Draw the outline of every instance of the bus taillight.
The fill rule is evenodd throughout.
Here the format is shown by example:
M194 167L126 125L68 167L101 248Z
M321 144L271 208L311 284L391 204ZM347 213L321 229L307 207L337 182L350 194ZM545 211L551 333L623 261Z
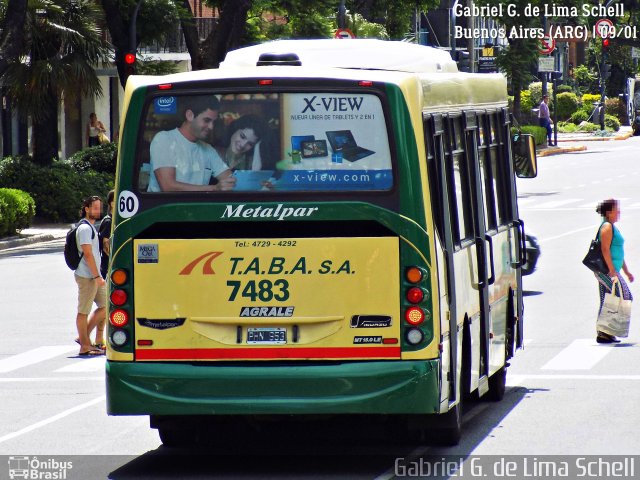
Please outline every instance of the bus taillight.
M120 347L124 345L128 342L128 335L126 331L119 329L118 330L114 330L114 331L111 335L111 343L116 346Z
M412 287L407 291L406 296L407 299L410 303L415 304L422 302L425 296L424 292L421 288L417 287Z
M408 330L407 330L405 338L406 338L407 342L411 344L412 345L416 345L420 343L424 339L424 335L422 331L420 329L416 328L412 328Z
M424 321L425 317L424 311L418 307L409 307L405 312L405 319L409 324L414 325L419 325Z
M419 283L422 279L423 279L424 275L423 271L419 268L414 266L415 267L410 267L406 269L405 273L405 277L408 282L415 284Z
M118 269L113 271L111 275L111 279L114 284L118 286L120 286L124 285L127 281L128 276L126 270L122 269Z
M111 292L110 299L113 304L117 306L121 306L125 304L127 300L127 295L125 291L121 289L116 289Z
M110 315L110 323L115 327L122 327L127 325L129 318L128 314L125 310L121 309L117 309L112 311Z

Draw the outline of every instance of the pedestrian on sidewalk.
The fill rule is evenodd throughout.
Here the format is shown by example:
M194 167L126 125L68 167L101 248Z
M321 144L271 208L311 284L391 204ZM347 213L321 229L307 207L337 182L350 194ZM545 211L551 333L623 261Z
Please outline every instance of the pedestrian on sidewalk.
M89 121L86 128L86 138L88 147L92 147L100 145L101 141L100 142L101 135L104 136L106 132L106 128L105 128L103 123L98 119L96 114L92 112L89 116Z
M548 146L556 146L552 141L552 132L550 114L549 107L548 109L549 95L545 94L540 104L538 113L539 125L547 130L548 142Z
M112 216L114 200L114 189L108 192L107 201L107 213L100 223L98 231L99 242L101 249L101 255L100 272L105 281L107 278L108 265L110 256L110 243L109 241L111 233L112 221Z
M75 280L78 286L78 303L76 321L78 336L77 341L80 345L79 356L89 356L105 354L102 349L92 345L90 338L91 332L96 328L95 344L104 344L104 326L106 318L106 283L100 272L99 268L101 261L99 238L94 226L95 222L102 217L102 204L99 196L91 196L83 201L81 213L81 222L76 232L78 249L82 257L77 269L74 273ZM93 302L98 307L91 313ZM102 324L102 329L96 327Z
M620 269L624 272L630 282L634 282L634 276L628 269L624 256L624 239L620 231L614 224L620 219L619 202L614 199L607 199L600 203L596 210L603 218L598 234L600 240L602 255L609 270L607 274L596 272L595 275L598 281L600 300L600 312L603 307L605 293L612 293L614 282L619 282L621 294L625 300L634 300L627 284L620 273ZM604 332L598 331L596 341L600 343L620 343L619 339Z

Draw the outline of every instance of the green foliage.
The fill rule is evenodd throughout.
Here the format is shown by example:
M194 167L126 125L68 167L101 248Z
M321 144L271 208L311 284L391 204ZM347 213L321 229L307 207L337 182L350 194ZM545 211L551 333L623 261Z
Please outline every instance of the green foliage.
M588 121L592 113L583 108L581 108L572 114L569 121L577 125L583 122L584 122Z
M620 129L620 121L614 116L609 114L605 114L604 122L605 126L605 128L610 129L616 132Z
M534 138L536 145L541 145L546 142L547 134L546 129L543 127L531 125L525 125L520 127L520 132L524 134L532 134Z
M8 188L0 188L0 237L3 236L15 234L16 230L20 230L29 226L35 214L35 203L32 197L28 193L18 189Z
M590 92L596 92L598 89L598 78L597 74L586 65L582 64L574 68L574 78L576 89L579 94L589 93Z
M565 120L569 118L572 114L578 110L579 106L578 100L577 96L573 93L566 92L564 93L557 94L556 101L557 99L557 115L559 119Z
M584 94L582 97L582 108L587 110L590 112L593 110L595 102L599 102L601 97L599 94Z
M386 40L389 40L389 35L384 25L367 21L361 14L347 14L347 26L354 34L358 38L374 38Z
M521 111L524 113L530 113L533 108L534 108L534 104L531 98L531 92L528 90L523 90L520 95L521 101Z
M100 145L82 150L77 152L66 160L77 172L82 173L91 171L107 173L115 176L117 156L117 144L113 142Z
M164 75L176 73L178 72L178 68L176 62L170 61L142 60L138 59L136 63L137 63L137 68L136 72L140 75Z
M114 175L90 171L81 173L76 170L67 162L58 161L49 166L41 166L34 163L28 157L8 157L0 160L0 187L11 187L18 188L27 192L32 196L36 204L36 215L54 221L77 221L82 199L90 195L98 195L105 197L110 189L114 187Z
M569 93L573 92L573 88L569 85L563 85L565 84L561 85L558 85L557 90L557 92L558 94L563 93Z
M574 123L568 122L559 121L558 124L558 131L562 133L573 133L577 131L578 127Z
M583 132L592 133L590 132L595 132L600 130L600 126L589 122L579 126L577 130Z
M626 107L625 102L621 98L617 97L615 98L609 98L605 100L605 113L615 116L621 124L627 124L628 122Z

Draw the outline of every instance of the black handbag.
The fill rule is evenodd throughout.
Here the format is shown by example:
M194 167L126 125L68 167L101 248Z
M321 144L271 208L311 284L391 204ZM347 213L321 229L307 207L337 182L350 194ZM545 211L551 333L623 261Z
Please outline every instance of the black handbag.
M599 228L596 237L592 240L588 251L582 262L587 268L596 273L608 274L609 270L602 254L601 245L600 239L598 237L600 230Z

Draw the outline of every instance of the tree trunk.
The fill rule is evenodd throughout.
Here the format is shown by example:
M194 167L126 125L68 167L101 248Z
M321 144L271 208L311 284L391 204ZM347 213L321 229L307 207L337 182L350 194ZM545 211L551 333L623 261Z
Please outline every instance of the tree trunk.
M220 18L218 23L213 31L205 41L202 50L203 63L202 68L218 68L220 63L224 60L227 52L239 47L246 32L246 24L248 12L252 5L252 0L225 0L223 6L220 10Z
M2 32L0 36L0 77L4 74L9 63L21 55L24 43L24 25L26 17L27 0L9 0L3 25L0 25L0 31Z
M192 70L201 70L203 67L202 53L200 47L199 35L197 29L193 12L189 0L182 0L182 7L191 13L191 18L187 19L181 17L180 21L185 40L186 46L191 58L191 66Z
M120 10L121 7L118 0L99 0L105 13L105 21L111 38L111 42L114 46L114 62L117 69L120 82L124 89L126 82L126 78L124 60L124 54L130 50L131 45L130 32L127 24L126 26Z
M50 165L58 156L59 147L57 122L58 118L58 95L54 92L50 90L49 95L50 100L41 106L41 116L37 119L33 119L32 124L33 152L33 162L41 165Z

